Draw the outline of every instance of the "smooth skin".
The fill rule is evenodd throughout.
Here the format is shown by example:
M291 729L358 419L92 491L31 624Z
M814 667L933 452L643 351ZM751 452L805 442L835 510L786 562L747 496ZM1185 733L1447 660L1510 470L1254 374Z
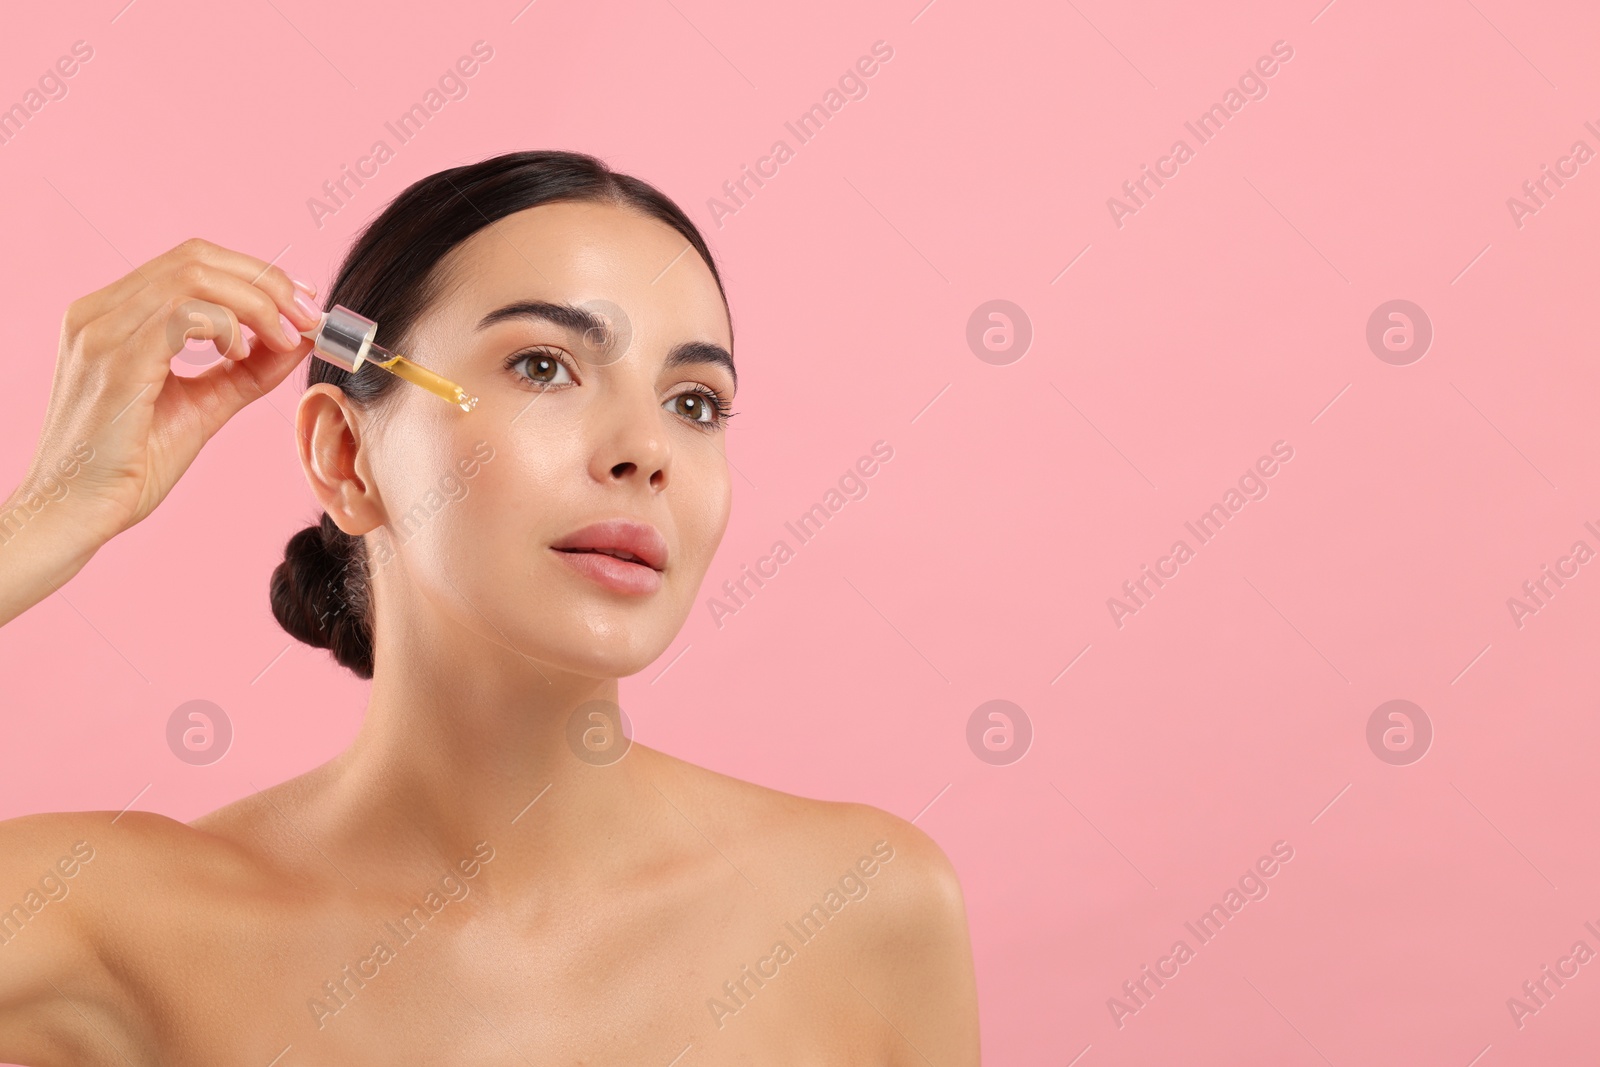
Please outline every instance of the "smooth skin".
M949 858L914 824L867 805L805 799L716 774L636 743L609 765L579 758L568 740L569 721L586 701L617 701L617 680L648 667L678 635L728 521L732 487L711 391L731 401L734 378L710 361L667 369L667 351L692 340L732 348L728 316L710 272L674 229L624 207L561 202L519 212L472 236L445 260L445 284L408 339L409 355L481 398L468 414L409 384L366 413L325 382L305 391L297 413L300 461L316 498L344 531L367 538L376 607L376 667L364 722L352 746L322 766L185 824L144 811L41 814L0 822L0 910L30 898L44 905L0 926L0 1060L35 1065L546 1064L801 1064L972 1067L980 1062L975 980L962 892ZM29 475L6 508L24 500L78 444L92 445L93 459L0 549L0 623L69 581L103 543L148 515L228 418L282 382L311 348L275 334L279 314L310 328L284 271L237 251L192 239L68 307L47 418ZM614 516L655 524L670 547L661 587L649 595L615 593L578 573L548 545L583 525ZM477 327L488 311L525 300L623 308L632 332L626 352L597 359L592 339L536 317ZM175 315L236 355L187 380L170 374ZM468 458L480 459L465 495L402 529L399 521ZM758 730L763 710L741 713Z

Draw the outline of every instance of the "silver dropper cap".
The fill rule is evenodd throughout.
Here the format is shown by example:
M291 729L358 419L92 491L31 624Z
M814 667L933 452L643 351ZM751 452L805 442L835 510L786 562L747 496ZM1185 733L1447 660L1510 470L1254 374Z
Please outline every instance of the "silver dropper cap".
M340 305L336 305L323 313L321 322L316 330L301 331L303 336L313 340L313 354L351 373L356 372L362 365L373 343L378 323Z

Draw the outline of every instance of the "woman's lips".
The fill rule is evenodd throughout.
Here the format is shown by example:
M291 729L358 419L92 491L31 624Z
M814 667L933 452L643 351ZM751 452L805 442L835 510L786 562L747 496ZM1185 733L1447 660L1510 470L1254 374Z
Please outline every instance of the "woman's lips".
M661 584L661 573L643 564L626 561L600 552L552 549L574 570L608 589L624 594L643 595L657 591Z

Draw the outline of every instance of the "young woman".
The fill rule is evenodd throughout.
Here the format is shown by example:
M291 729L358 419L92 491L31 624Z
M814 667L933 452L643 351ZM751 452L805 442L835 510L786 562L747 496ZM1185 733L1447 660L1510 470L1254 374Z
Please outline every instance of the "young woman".
M352 373L313 357L296 419L300 463L325 515L292 538L270 585L279 622L372 684L365 719L352 746L328 763L185 824L138 810L30 815L0 823L0 947L0 1060L30 1065L603 1064L880 1064L970 1067L980 1060L974 976L961 889L946 855L914 825L870 806L803 799L713 773L627 740L616 685L657 659L681 628L729 518L731 492L722 434L736 386L730 316L713 258L690 220L659 191L584 154L535 150L443 171L408 187L358 238L326 295L249 255L192 239L68 307L46 421L29 475L0 513L0 623L66 583L108 539L148 516L226 419L280 383L308 353L320 310L340 303L380 323L377 338L479 397L469 413L376 367ZM194 378L173 376L168 365L192 327L228 357ZM34 512L37 490L71 466L70 491Z

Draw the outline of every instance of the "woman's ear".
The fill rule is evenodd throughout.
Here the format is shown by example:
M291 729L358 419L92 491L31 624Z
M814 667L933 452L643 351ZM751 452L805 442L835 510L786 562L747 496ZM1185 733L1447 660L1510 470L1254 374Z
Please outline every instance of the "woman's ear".
M342 531L356 537L382 525L385 516L362 445L363 428L360 415L343 390L331 383L321 382L311 385L300 399L296 417L298 452L309 486L324 510Z

